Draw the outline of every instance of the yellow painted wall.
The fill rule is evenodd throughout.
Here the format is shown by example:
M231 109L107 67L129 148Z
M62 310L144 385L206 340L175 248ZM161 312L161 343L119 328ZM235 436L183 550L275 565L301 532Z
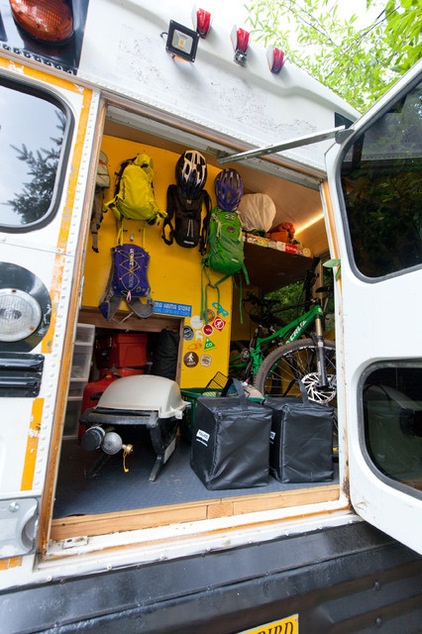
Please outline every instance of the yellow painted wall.
M209 288L208 301L212 331L209 335L205 334L199 319L201 307L201 257L198 249L187 249L175 244L168 247L161 238L162 223L146 228L144 232L139 230L141 223L136 221L125 221L124 242L129 242L132 236L135 243L145 248L151 256L148 275L153 300L192 305L192 318L185 317L184 325L191 328L192 339L183 341L183 353L181 361L181 387L204 387L218 371L227 374L232 316L232 281L227 279L220 287L220 303L224 310L221 331L215 328L216 307L211 304L217 301L217 292ZM105 194L106 202L111 198L114 187L114 175L121 162L143 151L153 158L154 165L154 186L156 200L161 209L166 209L166 194L168 185L175 183L175 166L179 155L162 149L104 135L102 149L108 155L112 187ZM113 213L109 210L104 216L98 235L99 253L95 253L91 248L91 237L87 254L82 305L97 307L106 286L111 264L110 249L117 244L117 229ZM214 179L220 169L209 166L206 188L214 201ZM212 280L218 280L221 275L212 273ZM188 363L192 360L197 363L191 368ZM120 309L126 308L122 301ZM105 329L108 322L104 320Z

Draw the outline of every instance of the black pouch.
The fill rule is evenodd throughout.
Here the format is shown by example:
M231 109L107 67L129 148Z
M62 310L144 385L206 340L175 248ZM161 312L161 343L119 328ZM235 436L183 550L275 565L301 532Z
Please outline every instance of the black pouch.
M220 397L200 397L197 402L195 421L191 447L191 467L208 490L249 488L267 485L269 480L269 446L272 416L272 410L259 403L246 398L241 382L230 378ZM233 382L238 395L227 395L228 386Z
M333 479L333 437L334 409L328 406L316 404L308 401L305 390L302 390L303 398L266 398L264 404L273 409L273 415L270 446L270 472L273 477L284 483L326 482Z

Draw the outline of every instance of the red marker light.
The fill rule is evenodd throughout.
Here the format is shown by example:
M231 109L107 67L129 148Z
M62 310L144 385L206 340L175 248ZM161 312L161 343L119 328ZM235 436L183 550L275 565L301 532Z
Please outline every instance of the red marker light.
M231 34L231 38L232 42L235 52L235 61L244 67L245 63L246 65L247 51L249 44L249 39L250 33L241 28L238 28L234 25Z
M36 39L52 43L63 42L73 35L73 18L71 8L65 0L45 0L41 2L38 0L10 0L10 4L13 17L20 27L27 33Z
M211 13L202 9L198 9L196 12L196 29L200 36L204 38L208 33L210 29L211 25Z
M249 32L248 32L241 28L238 28L236 32L237 38L237 44L236 49L243 53L246 53L249 43Z
M274 48L269 48L267 51L267 58L270 69L272 73L278 74L283 66L285 62L285 55L283 51L276 47Z

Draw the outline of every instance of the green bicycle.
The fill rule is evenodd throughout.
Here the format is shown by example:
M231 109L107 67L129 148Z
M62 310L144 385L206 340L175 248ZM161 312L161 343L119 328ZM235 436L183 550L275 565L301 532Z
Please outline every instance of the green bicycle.
M258 324L248 345L233 343L229 369L229 373L251 384L265 396L280 397L300 395L299 379L305 386L309 400L322 404L329 404L335 407L337 389L336 380L335 342L323 337L324 313L321 299L310 299L311 308L288 323L276 329L267 327L271 312L271 300L261 300L252 294L248 294L247 301L260 305L262 314L256 320ZM317 293L326 292L322 287ZM267 324L258 323L267 321Z

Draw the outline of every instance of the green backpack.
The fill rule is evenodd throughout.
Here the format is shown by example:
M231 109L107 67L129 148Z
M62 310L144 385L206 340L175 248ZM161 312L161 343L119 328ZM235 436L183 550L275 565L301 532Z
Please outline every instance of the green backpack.
M155 224L162 217L166 217L166 212L160 211L155 199L153 184L153 161L146 153L140 153L135 157L123 162L116 177L115 195L113 199L104 205L104 211L111 209L120 223L124 218L144 221L148 224Z
M207 232L207 242L206 252L202 260L202 265L207 277L208 282L202 293L202 315L205 315L207 311L207 285L218 290L218 286L227 279L239 273L243 273L246 283L249 284L249 278L244 262L244 245L242 237L242 230L240 217L237 212L231 212L225 211L217 206L212 210L209 221ZM223 274L223 276L217 282L211 283L207 268Z

